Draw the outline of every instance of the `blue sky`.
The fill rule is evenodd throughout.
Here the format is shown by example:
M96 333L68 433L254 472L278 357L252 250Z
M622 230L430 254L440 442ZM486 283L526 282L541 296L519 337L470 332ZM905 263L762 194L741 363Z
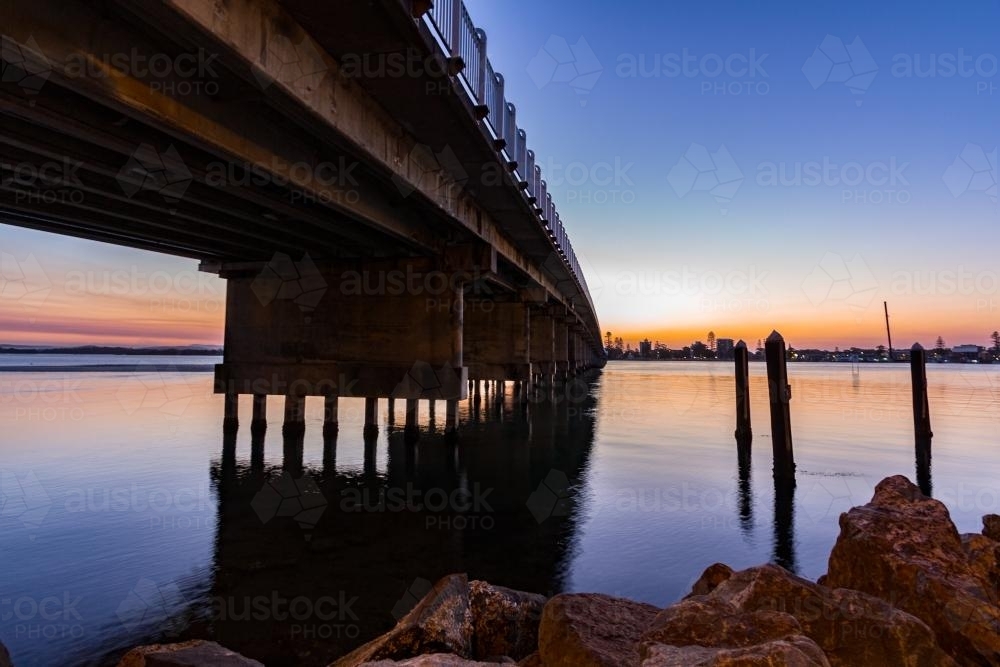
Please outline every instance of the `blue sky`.
M940 309L942 321L958 316L964 331L952 326L951 335L978 337L1000 324L990 273L1000 268L996 259L1000 216L986 191L965 190L958 174L951 177L957 198L948 187L945 172L969 143L975 156L995 151L1000 133L999 2L858 2L568 2L525 3L472 0L467 3L475 21L487 31L492 63L505 76L508 93L535 152L560 164L631 163L627 182L603 188L592 183L554 188L556 201L590 276L603 278L598 307L605 328L658 332L669 339L673 330L722 328L738 336L757 336L754 322L813 333L808 320L823 320L835 333L822 342L877 339L881 299L905 314ZM680 305L676 294L638 295L623 278L629 273L663 271L687 265L699 272L768 272L765 315L719 308L719 300L744 301L740 289L693 296L700 308ZM693 143L713 152L724 146L744 178L728 206L720 206L708 192L673 188L669 173ZM829 252L849 263L859 253L876 286L872 297L842 306L802 285ZM839 81L822 81L823 68L810 60L820 45L854 44L858 38L878 71L860 96ZM569 82L547 81L536 61L540 49L560 59L561 46L553 36L574 47L582 37L602 69L599 78L583 96ZM932 284L947 270L981 283L960 305L945 286L920 294L901 286ZM830 165L830 175L813 187L794 180L778 187L758 181L771 170L791 176L807 162ZM600 189L632 191L617 203L597 204ZM664 65L689 55L688 76ZM760 64L751 78L740 67L752 54ZM932 330L914 318L908 332L926 336ZM629 63L641 63L647 76L629 76ZM949 67L964 56L963 76ZM728 59L735 66L713 76ZM854 289L867 291L867 274Z
M799 346L882 343L881 300L889 300L899 340L980 343L1000 324L1000 214L996 202L996 149L1000 135L1000 2L705 2L466 0L475 23L487 31L491 62L505 76L508 99L517 105L519 125L526 130L588 278L603 327L634 341L644 336L681 346L712 329L722 336L755 340L776 327ZM73 271L124 270L191 272L194 262L3 227L0 250L20 258L34 254L56 283ZM148 306L145 296L104 294L104 319L94 313L92 297L64 292L26 322L21 313L0 313L0 342L22 342L36 321L56 323L69 312L87 315L79 341L122 316L136 299ZM213 343L221 341L220 286L199 283L195 291L169 309L156 299L144 317L153 326L190 323L188 332L175 331L170 340ZM687 71L678 74L671 65L687 55ZM759 64L751 76L744 69L751 58ZM964 76L951 66L961 58ZM130 328L117 342L136 336Z

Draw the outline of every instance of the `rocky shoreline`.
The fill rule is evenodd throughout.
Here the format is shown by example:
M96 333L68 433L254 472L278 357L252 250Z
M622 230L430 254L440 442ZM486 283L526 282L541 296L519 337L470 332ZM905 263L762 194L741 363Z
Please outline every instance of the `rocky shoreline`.
M982 534L959 534L942 502L928 498L904 476L883 479L869 504L851 509L840 516L840 534L830 556L828 572L814 583L771 564L735 571L720 563L708 567L684 599L666 608L600 594L562 594L549 599L453 574L442 579L392 630L333 662L330 667L468 667L504 663L535 667L615 667L625 665L648 667L783 667L853 667L859 665L887 665L911 667L1000 665L1000 516L986 515ZM261 664L208 641L134 648L121 662L120 667L248 666Z

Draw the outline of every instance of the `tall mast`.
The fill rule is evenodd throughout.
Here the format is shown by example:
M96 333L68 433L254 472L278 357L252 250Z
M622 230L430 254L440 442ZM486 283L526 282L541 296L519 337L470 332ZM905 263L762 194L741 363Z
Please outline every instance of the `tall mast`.
M887 305L887 301L884 301L884 308L889 351L889 361L895 361L894 356L891 338L891 332L889 324L889 317Z

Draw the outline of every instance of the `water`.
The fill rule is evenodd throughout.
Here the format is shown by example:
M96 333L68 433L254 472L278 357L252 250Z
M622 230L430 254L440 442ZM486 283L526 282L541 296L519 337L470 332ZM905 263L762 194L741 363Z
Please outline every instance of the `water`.
M875 483L889 474L914 475L908 367L865 364L855 376L849 364L790 365L798 487L790 505L775 504L763 364L750 365L755 448L749 474L740 476L735 449L731 366L724 363L614 362L591 382L572 389L579 402L518 408L508 394L502 408L492 397L461 403L462 437L455 447L443 438L444 405L439 403L433 424L423 403L421 421L428 434L413 448L402 441L400 424L387 430L387 402L380 402L380 435L372 447L361 439L362 401L343 399L337 443L322 441L322 402L308 401L306 437L301 447L281 442L280 401L270 400L271 427L262 442L251 443L249 399L241 400L242 427L234 443L222 442L222 399L212 394L212 375L181 370L149 372L4 373L0 378L0 419L4 425L0 466L0 635L18 665L113 664L125 649L141 642L209 637L272 665L321 665L393 625L429 582L451 571L538 593L600 591L666 605L683 595L705 566L720 560L738 568L776 559L811 579L824 572L841 510L868 501ZM1000 366L932 366L928 368L934 437L933 492L947 503L961 532L977 531L981 515L1000 507ZM158 365L188 360L156 358Z

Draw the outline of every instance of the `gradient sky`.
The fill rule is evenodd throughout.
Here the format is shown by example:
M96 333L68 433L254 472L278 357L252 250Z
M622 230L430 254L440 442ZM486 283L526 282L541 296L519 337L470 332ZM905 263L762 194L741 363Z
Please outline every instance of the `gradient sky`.
M755 342L777 327L795 347L873 345L884 342L881 301L889 301L896 346L943 336L947 344L987 344L989 332L1000 328L1000 217L996 202L996 149L1000 135L999 2L728 2L466 0L473 18L487 32L491 62L505 77L508 100L513 101L588 278L602 327L631 341L647 336L676 347L708 333ZM224 285L205 278L170 290L101 290L103 276L116 271L195 276L195 263L3 226L0 249L19 262L33 255L53 285L45 300L29 304L26 298L0 300L0 343L221 343ZM96 289L67 289L64 284L82 272L96 272ZM752 53L760 64L752 77L743 70ZM812 184L811 165L828 166ZM687 54L687 72L672 67Z

